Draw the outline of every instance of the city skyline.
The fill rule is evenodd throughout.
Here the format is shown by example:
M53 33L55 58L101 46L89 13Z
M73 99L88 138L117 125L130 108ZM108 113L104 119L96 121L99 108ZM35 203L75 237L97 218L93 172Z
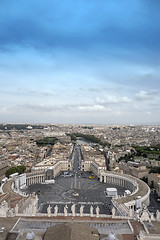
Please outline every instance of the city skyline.
M137 0L133 2L113 0L109 1L87 0L75 1L71 0L67 1L62 0L60 5L57 0L44 2L40 0L18 1L2 0L0 6L1 21L0 26L0 122L7 123L68 123L91 124L159 124L160 112L159 108L160 102L160 59L159 55L160 45L160 19L159 12L160 2L157 0L152 3L148 0Z

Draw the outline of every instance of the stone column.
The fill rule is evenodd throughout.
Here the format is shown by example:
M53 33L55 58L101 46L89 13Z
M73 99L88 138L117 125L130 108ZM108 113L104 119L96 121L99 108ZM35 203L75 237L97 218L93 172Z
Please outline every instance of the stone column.
M112 210L112 218L116 217L115 216L115 212L116 213L115 207L113 207Z
M122 187L124 187L124 179L122 179Z
M108 176L108 183L111 183L111 178L112 177Z
M120 179L120 186L122 186L122 179Z
M102 175L100 175L100 182L102 182Z
M19 208L17 203L14 209L15 216L17 216Z

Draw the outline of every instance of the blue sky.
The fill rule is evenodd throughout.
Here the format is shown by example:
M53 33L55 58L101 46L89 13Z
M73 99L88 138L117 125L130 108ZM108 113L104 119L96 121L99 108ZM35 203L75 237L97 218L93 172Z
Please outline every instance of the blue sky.
M120 0L49 0L45 1L39 0L18 1L1 0L0 9L0 122L7 122L56 123L111 124L160 124L160 119L160 30L160 0L138 0L132 1Z

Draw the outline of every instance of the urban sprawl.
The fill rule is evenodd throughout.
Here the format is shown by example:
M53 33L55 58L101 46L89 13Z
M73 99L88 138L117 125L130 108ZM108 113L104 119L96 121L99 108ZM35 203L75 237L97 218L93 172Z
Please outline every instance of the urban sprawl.
M89 237L90 231L88 227L86 231L86 236L90 239L124 239L155 240L160 238L160 160L160 126L110 125L40 124L0 124L0 222L0 239L14 239L18 240L22 239L50 239L55 226L59 232L64 229L58 229L59 223L64 224L67 222L76 224L74 230L72 225L66 225L72 231L81 231L76 226L77 222L85 222L95 229L94 238ZM61 239L59 234L57 238ZM30 223L30 227L26 224Z

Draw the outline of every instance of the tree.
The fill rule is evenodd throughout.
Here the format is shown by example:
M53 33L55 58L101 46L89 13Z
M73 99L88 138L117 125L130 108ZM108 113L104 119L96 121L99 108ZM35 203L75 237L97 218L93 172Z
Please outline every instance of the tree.
M147 154L145 153L143 153L143 158L147 158Z
M58 139L55 137L46 137L42 139L36 141L36 143L38 146L53 145L57 142Z
M20 174L24 173L26 169L27 168L23 165L19 165L21 166L13 167L12 167L7 170L6 169L5 176L9 178L10 175L17 172Z

